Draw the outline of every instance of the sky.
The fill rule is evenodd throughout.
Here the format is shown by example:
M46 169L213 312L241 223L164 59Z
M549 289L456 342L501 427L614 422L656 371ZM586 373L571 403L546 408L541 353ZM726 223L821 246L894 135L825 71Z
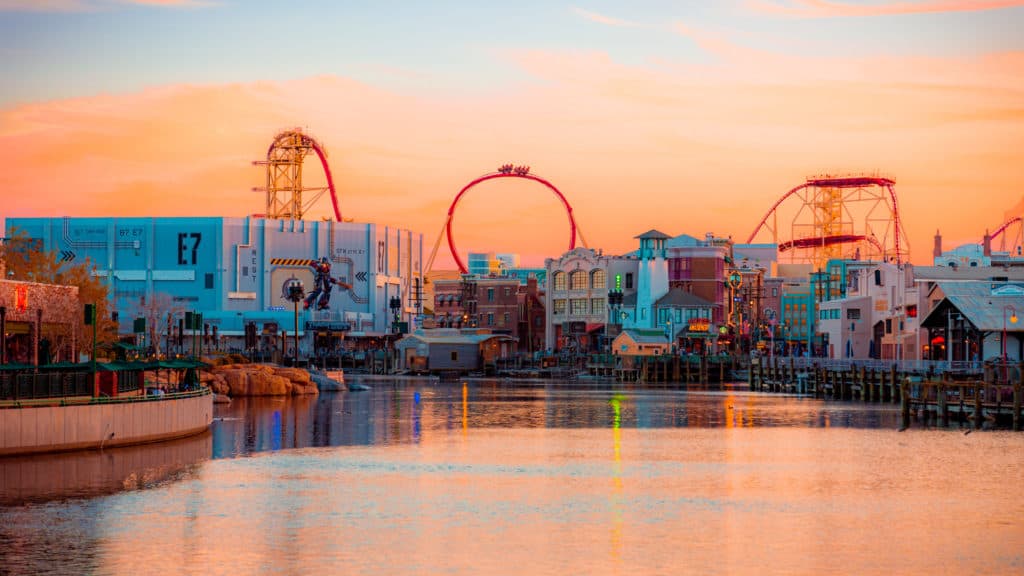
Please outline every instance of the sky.
M893 178L913 262L929 264L935 230L941 230L947 247L975 241L1002 223L1024 194L1024 0L705 0L400 2L213 0L0 0L0 155L0 216L242 216L265 211L263 168L255 166L277 133L298 126L326 146L344 217L421 231L428 250L437 240L453 197L470 181L507 163L526 165L565 194L587 245L614 254L635 248L634 236L653 228L674 235L712 233L744 243L780 198L811 175L870 173ZM559 200L540 184L523 181L500 181L474 187L458 205L453 226L459 250L517 252L533 266L568 249L569 225ZM810 214L791 196L775 212L779 242L791 238ZM312 219L332 215L329 198L320 198L306 215ZM309 185L324 182L321 167L307 161L304 174ZM452 267L443 244L435 268ZM754 241L773 241L763 228Z

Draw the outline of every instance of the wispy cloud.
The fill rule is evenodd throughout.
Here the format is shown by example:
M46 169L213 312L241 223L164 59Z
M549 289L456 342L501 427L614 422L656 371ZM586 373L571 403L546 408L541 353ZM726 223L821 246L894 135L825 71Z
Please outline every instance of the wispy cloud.
M835 1L831 0L748 0L746 5L759 12L798 17L820 18L839 17L863 17L908 14L982 11L1024 6L1024 0L912 0L876 3Z
M86 12L106 9L118 5L134 5L160 7L203 7L215 5L215 2L203 0L0 0L0 11L13 12Z
M641 27L639 23L623 19L617 18L594 12L573 6L572 11L577 15L587 20L609 26L622 27Z

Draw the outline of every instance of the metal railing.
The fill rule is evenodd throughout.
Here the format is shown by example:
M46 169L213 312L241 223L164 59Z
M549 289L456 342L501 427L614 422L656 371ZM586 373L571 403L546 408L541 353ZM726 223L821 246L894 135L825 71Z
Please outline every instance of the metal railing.
M79 396L93 396L93 385L92 374L87 372L43 373L6 373L0 374L0 399L11 400L57 398Z

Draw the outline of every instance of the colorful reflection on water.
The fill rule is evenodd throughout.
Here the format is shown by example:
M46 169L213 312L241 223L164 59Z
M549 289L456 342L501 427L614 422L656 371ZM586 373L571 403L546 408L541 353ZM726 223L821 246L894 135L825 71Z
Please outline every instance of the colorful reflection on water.
M898 411L894 406L830 403L795 397L753 394L737 389L680 390L483 382L445 384L376 382L372 391L328 394L312 399L239 399L220 412L207 443L214 460L198 460L167 479L128 485L114 494L53 493L51 501L0 508L0 573L133 573L580 574L747 573L1011 573L1024 571L1023 507L1016 488L1024 474L1024 435L1005 432L897 431Z

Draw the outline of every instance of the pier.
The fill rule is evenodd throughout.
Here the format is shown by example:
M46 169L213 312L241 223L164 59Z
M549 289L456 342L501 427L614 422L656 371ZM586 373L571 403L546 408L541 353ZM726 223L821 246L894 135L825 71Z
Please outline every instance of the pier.
M754 358L748 374L750 391L797 394L832 400L900 404L902 428L909 428L915 418L925 425L948 427L952 422L980 429L986 421L998 424L1004 421L1015 431L1021 431L1022 390L1024 386L1024 364L974 364L967 366L940 366L949 369L937 372L933 365L922 371L920 363L901 364L896 362L883 363L875 361L858 363L854 361L810 363L806 359L776 358L771 360Z

